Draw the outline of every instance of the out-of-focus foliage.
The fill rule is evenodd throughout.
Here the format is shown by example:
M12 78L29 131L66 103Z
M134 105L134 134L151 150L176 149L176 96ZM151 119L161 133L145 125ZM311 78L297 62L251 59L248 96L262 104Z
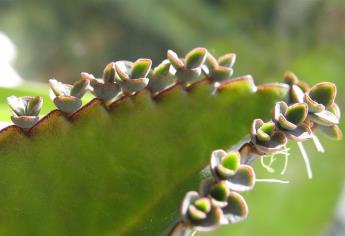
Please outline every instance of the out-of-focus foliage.
M85 70L99 72L110 60L125 59L133 60L139 57L152 58L155 66L164 58L166 49L170 48L182 53L196 46L205 46L219 55L229 51L236 52L243 63L235 67L237 74L249 72L263 80L269 80L280 75L288 66L305 73L326 67L316 68L312 65L301 68L302 63L312 63L315 59L325 61L343 72L341 61L345 59L345 3L341 1L297 0L290 1L280 0L276 1L270 0L258 1L252 0L236 1L214 0L169 0L165 1L155 0L136 1L132 0L77 0L72 2L67 0L55 1L8 1L0 1L0 29L9 35L18 46L19 58L17 67L25 78L44 81L54 76L63 81L74 81L80 72Z

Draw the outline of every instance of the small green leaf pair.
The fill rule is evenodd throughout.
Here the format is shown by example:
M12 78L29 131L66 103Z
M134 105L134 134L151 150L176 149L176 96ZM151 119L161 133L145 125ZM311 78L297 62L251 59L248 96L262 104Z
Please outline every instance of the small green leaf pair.
M255 178L256 180L254 169L250 166L245 164L241 164L240 152L236 151L231 151L227 153L223 150L216 150L212 152L210 160L210 166L211 172L213 176L216 180L222 180L226 181L227 187L228 185L229 190L240 192L246 191L250 191L254 187L255 183Z
M96 97L106 101L112 99L121 93L121 88L119 84L115 82L115 63L111 61L105 68L103 72L103 77L101 78L95 78L95 76L91 74L84 72L81 73L81 77L90 81L90 90L92 94L96 96Z
M57 108L64 112L69 113L75 112L75 111L81 107L82 103L81 98L83 97L87 90L89 85L89 80L87 79L80 80L76 82L72 85L66 84L64 84L54 79L50 79L49 81L50 91L50 96Z
M337 92L335 84L328 82L322 82L324 83L319 83L312 87L304 96L304 100L308 105L309 110L308 117L319 129L329 136L336 139L342 139L342 133L338 126L340 117L340 110L337 104L334 102Z
M284 133L287 138L296 141L303 141L311 138L313 134L311 130L308 125L302 123L306 120L308 112L308 108L307 104L303 103L295 103L289 106L284 102L277 102L274 108L273 115L273 121L275 122L276 126L280 131Z
M216 82L222 82L228 80L232 77L233 73L233 69L232 68L236 60L236 54L232 53L226 54L218 58L218 60L213 57L209 52L206 60L204 69L205 73L211 81Z
M167 55L167 57L173 67L176 71L175 76L178 81L184 84L188 85L192 83L197 81L199 79L202 72L201 66L203 65L206 59L207 55L207 50L204 48L196 48L187 53L187 54L184 59L179 58L177 54L173 51L172 50L168 50Z
M214 195L223 198L225 203L223 207L218 206L220 205L215 204L211 197L200 196L198 192L192 191L187 193L184 198L180 209L182 217L185 227L191 228L193 230L201 232L205 232L213 230L221 225L232 223L236 223L246 218L248 214L248 207L243 197L239 194L235 192L226 192L225 187L223 183L220 183L212 189Z
M295 103L300 103L304 102L304 93L306 93L309 89L309 85L303 81L299 80L297 76L292 72L291 71L287 71L284 75L285 79L285 83L289 85L290 87L289 94L289 98L287 102L288 104Z
M283 149L287 142L287 139L283 133L277 129L275 125L272 121L264 123L261 119L255 119L252 124L251 135L251 141L255 147L256 150L262 155L269 153L275 152Z
M155 95L164 90L176 84L174 75L170 72L171 66L170 62L167 59L160 64L152 70L151 69L148 75L149 79L148 88L152 93L154 95Z
M147 77L150 71L153 62L149 59L139 59L133 63L129 61L119 61L115 63L115 69L117 74L116 78L122 89L123 94L128 95L132 95L137 92L141 90L147 86L149 82L149 80Z
M32 96L27 96L21 97L11 96L7 98L7 102L13 112L11 119L13 123L20 127L25 129L30 128L36 124L39 120L39 113L41 110L43 103L43 98L39 96L34 97Z

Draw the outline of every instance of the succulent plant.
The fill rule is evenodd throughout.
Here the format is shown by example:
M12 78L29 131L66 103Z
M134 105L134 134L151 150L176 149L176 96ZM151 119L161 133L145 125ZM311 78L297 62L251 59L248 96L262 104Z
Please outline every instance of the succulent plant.
M280 131L284 133L287 138L297 141L303 141L311 138L313 134L309 126L303 123L307 117L308 112L308 108L307 104L303 103L295 103L289 106L284 102L277 102L274 108L273 115L273 120Z
M211 199L207 197L202 197L196 192L191 191L186 194L182 202L181 209L181 213L183 221L190 227L194 230L203 232L212 230L219 226L221 222L222 216L222 210L218 207L213 205Z
M117 81L121 86L122 90L125 95L132 95L146 87L149 82L149 80L147 77L150 71L152 63L151 59L139 59L133 63L129 61L118 61L115 63L115 67L117 75Z
M180 58L179 57L174 51L170 50L168 50L167 55L167 57L173 67L176 71L175 74L176 78L179 82L184 84L188 86L190 84L197 81L197 80L201 79L202 67L202 66L206 59L208 51L204 48L196 48L187 53L187 54L184 59Z
M42 97L38 96L35 97L31 96L15 97L17 96L11 96L7 98L7 102L11 109L12 109L13 115L11 116L11 120L18 126L25 129L30 128L36 124L39 120L39 114L43 104L43 100Z
M255 119L252 124L251 135L251 140L255 147L260 153L265 154L281 150L286 145L287 141L287 140L284 134L276 128L275 124L271 121L265 123L260 119Z
M290 71L286 71L284 74L285 80L284 82L289 85L290 89L289 94L289 98L287 102L288 104L295 103L302 103L304 100L304 93L306 93L309 89L309 85L303 81L299 80L297 76L292 72Z
M178 221L170 232L169 236L190 236L196 231L210 231L221 225L235 223L247 218L249 206L239 192L251 190L257 181L264 181L256 178L252 162L258 158L283 152L288 139L298 142L305 139L310 129L327 128L330 133L342 133L335 122L325 124L314 118L315 113L330 111L339 121L341 113L335 103L329 84L306 89L293 73L285 76L287 85L275 83L256 86L250 76L235 78L210 76L204 68L212 67L206 59L210 54L204 48L197 48L188 53L183 60L172 52L168 52L169 62L165 61L150 72L151 60L141 58L135 62L120 61L109 63L104 70L103 79L96 79L93 75L82 73L84 79L73 85L65 85L55 80L49 81L56 100L61 97L81 98L87 88L97 97L79 109L77 102L67 106L74 113L67 116L54 110L39 120L38 114L42 105L42 97L9 97L8 102L13 112L12 121L24 130L12 125L0 131L0 153L1 157L0 176L6 196L0 201L12 224L0 223L0 231L15 235L22 235L29 231L36 235L52 234L57 235L102 235L107 234L130 235L157 235L171 227L172 221ZM247 119L254 119L249 138L227 152L220 149L212 152L210 163L206 163L203 153L217 147L229 146L245 135ZM221 66L231 71L235 58L234 54L228 54L218 60L213 69ZM256 117L268 116L262 106L277 102L272 120L265 123ZM186 192L180 211L180 220L176 214L176 199ZM199 192L189 191L191 186L200 182L200 177L195 175L203 168ZM237 109L239 100L242 106L249 105L253 111L249 112L244 109ZM184 89L201 78L208 83L195 83L191 89ZM224 124L231 124L231 130L220 126L214 119ZM211 88L217 91L213 96L203 94ZM325 107L322 111L315 111L316 103ZM26 214L18 214L17 209L22 209ZM59 104L66 113L66 105ZM134 157L133 161L129 161L128 156ZM36 122L25 123L27 119Z
M121 90L121 88L119 84L115 79L115 63L111 61L105 68L103 72L103 77L101 78L95 78L94 75L84 72L80 73L82 78L90 81L90 86L91 86L90 90L96 97L101 99L104 100L110 100L114 98L120 94Z
M252 167L248 165L240 163L240 153L237 151L231 151L227 153L223 150L214 150L211 155L210 168L213 175L215 179L224 180L230 190L239 192L251 190L255 184L255 173Z
M175 85L176 81L174 75L170 72L171 64L166 60L160 64L152 70L151 69L148 75L149 78L149 82L147 86L150 91L151 91L153 95L155 95L168 88L174 85Z
M54 79L50 79L49 81L50 91L50 96L57 108L64 112L71 113L76 111L77 110L81 107L82 103L81 99L86 92L89 85L89 80L87 79L80 80L76 82L72 85L66 84L64 84Z
M203 69L205 70L205 74L209 77L211 81L216 82L222 82L228 80L232 77L233 73L233 69L232 68L236 60L236 54L232 53L226 54L222 56L217 59L214 58L212 54L208 53L204 68Z

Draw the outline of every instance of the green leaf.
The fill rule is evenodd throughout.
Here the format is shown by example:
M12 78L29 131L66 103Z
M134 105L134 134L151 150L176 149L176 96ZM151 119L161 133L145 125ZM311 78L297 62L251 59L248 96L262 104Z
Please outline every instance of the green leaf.
M110 83L115 81L115 63L113 62L109 63L105 68L103 74L103 78L104 82L108 82Z
M191 69L193 69L201 66L205 61L207 54L207 50L204 48L195 48L188 53L185 58L185 64L186 68Z
M11 96L7 98L7 102L10 107L14 113L18 115L19 116L25 115L26 111L26 105L21 98L17 98L16 96Z
M30 135L26 136L16 129L11 128L0 133L0 186L3 192L0 196L1 212L6 212L6 218L0 218L0 231L10 235L26 235L28 231L33 235L130 235L149 236L163 234L168 231L179 216L178 208L186 192L197 188L200 180L198 172L209 164L209 156L214 147L227 148L248 134L252 120L258 117L269 119L274 102L287 96L287 90L283 87L261 86L254 90L250 80L242 79L224 85L217 95L211 95L209 83L201 83L187 93L176 86L153 100L148 92L144 91L132 97L124 99L105 110L102 100L97 99L88 104L67 120L61 112L56 111L45 117L30 131ZM239 100L246 109L239 109Z
M170 62L175 69L180 69L184 67L184 63L183 62L174 51L170 50L168 50L167 53L167 57Z
M288 107L285 113L285 118L290 122L296 125L298 125L304 121L307 116L308 110L307 104L303 103L296 103Z
M157 76L164 76L168 74L169 72L170 67L170 63L166 62L164 62L158 65L158 66L154 68L154 75Z
M89 85L89 80L84 79L82 80L76 81L73 85L72 90L71 88L70 95L73 96L74 96L78 98L82 98L83 96L86 92Z
M147 75L149 72L151 68L152 62L150 59L139 59L133 63L131 71L131 79L139 79L147 77Z
M232 53L227 53L229 54L226 54L222 56L218 59L218 64L221 66L228 67L232 68L236 60L236 54Z
M328 82L322 82L324 83L319 83L315 85L310 89L309 94L310 98L319 103L327 107L333 103L336 95L336 88L335 84Z
M42 107L43 103L43 98L39 96L34 96L36 97L31 97L28 101L28 102L26 110L26 115L31 116L37 116L39 113Z

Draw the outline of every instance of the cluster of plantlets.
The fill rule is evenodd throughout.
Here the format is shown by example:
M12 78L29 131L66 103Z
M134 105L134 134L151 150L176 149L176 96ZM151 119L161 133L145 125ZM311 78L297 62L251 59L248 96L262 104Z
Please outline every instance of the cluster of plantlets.
M319 129L335 139L342 139L342 134L338 126L340 115L339 107L335 104L336 88L332 83L319 83L311 88L292 73L288 71L285 76L285 83L289 90L288 100L275 103L272 120L265 122L260 119L255 119L252 124L251 139L240 147L229 151L219 150L212 152L210 163L208 167L211 177L201 181L199 192L187 192L181 207L181 220L169 234L176 236L189 235L197 231L208 231L216 228L221 225L239 222L248 216L248 207L240 192L252 190L256 182L255 173L251 165L253 161L275 153L284 152L288 140L297 141L307 165L310 178L311 173L306 155L301 142L308 139L312 138L317 145L318 150L323 150L314 133L314 129ZM88 73L81 73L82 79L71 85L61 83L54 79L49 81L51 97L59 110L68 117L72 116L81 108L83 95L88 91L100 100L106 108L126 97L134 96L144 89L148 89L154 98L177 85L187 89L202 81L209 81L215 93L230 81L233 73L233 68L236 58L236 54L227 54L216 59L204 48L197 48L192 50L182 59L172 51L167 52L167 59L152 70L151 68L152 62L148 59L139 59L135 62L123 61L111 62L105 67L102 78L97 78L93 75ZM34 126L40 119L38 115L41 109L43 102L41 97L16 97L12 96L8 98L8 102L13 112L12 121L18 126L26 130Z
M188 53L184 58L179 58L176 53L170 50L167 53L167 59L152 70L152 61L149 59L139 59L134 62L126 61L118 61L109 63L104 69L102 78L97 78L92 74L81 72L81 80L77 81L72 85L68 84L64 84L54 79L49 79L50 92L50 96L57 108L63 112L70 114L75 112L82 107L82 98L87 91L91 92L94 96L102 100L108 104L127 96L132 96L144 89L148 89L155 96L177 84L187 87L205 78L216 86L221 82L229 80L233 73L232 67L236 59L236 55L231 53L224 55L217 60L204 48L195 48ZM13 111L12 121L18 126L25 129L32 128L39 120L38 115L43 102L41 97L22 97L18 98L12 95L7 101ZM33 109L31 104L36 104ZM22 107L29 106L26 108Z
M285 72L285 83L289 85L289 98L285 101L277 102L273 110L272 120L265 122L260 119L255 119L252 124L249 141L242 144L238 150L231 150L227 152L223 150L212 151L210 163L208 167L212 174L211 178L201 181L199 193L192 191L187 193L182 202L180 211L182 219L174 227L170 233L171 236L187 236L199 231L210 231L222 225L236 223L246 218L248 214L248 208L245 199L238 193L251 190L256 182L255 173L251 165L255 160L281 152L287 154L284 150L289 139L298 143L307 166L308 176L312 177L309 161L301 142L313 138L318 150L324 152L314 132L318 128L331 138L341 140L343 136L339 127L340 109L335 102L336 92L335 84L328 82L319 83L310 88L305 82L298 80L297 76L291 72Z

